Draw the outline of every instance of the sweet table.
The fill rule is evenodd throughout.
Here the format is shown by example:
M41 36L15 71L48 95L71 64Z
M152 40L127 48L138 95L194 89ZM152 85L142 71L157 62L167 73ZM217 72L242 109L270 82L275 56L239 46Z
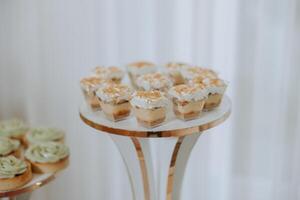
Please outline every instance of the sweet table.
M28 183L22 187L18 188L14 190L4 191L0 191L0 199L4 199L7 198L10 200L16 200L14 199L20 200L18 199L26 200L30 198L30 193L39 188L49 183L55 179L56 178L56 174L54 173L49 173L45 174L37 175L39 174L33 174L33 179Z
M79 114L83 122L94 129L108 133L116 144L126 166L132 190L133 199L138 200L172 200L180 200L180 191L188 161L193 148L199 137L204 131L214 127L222 123L229 117L231 110L231 102L229 98L225 96L220 106L216 109L208 112L204 112L200 118L189 121L183 121L176 119L172 112L168 112L167 119L163 125L152 129L148 129L141 126L137 123L135 118L131 116L127 119L117 122L112 122L106 119L101 111L93 112L84 102L80 107Z

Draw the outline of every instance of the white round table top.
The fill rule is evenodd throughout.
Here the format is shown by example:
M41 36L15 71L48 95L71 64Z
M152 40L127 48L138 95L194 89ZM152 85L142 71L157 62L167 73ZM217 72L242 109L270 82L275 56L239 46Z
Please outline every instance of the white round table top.
M79 110L81 119L88 125L98 130L113 134L136 137L177 137L191 134L206 130L210 128L214 127L218 125L224 121L229 117L231 110L231 103L230 99L226 96L224 96L221 105L217 108L213 110L207 112L203 112L199 118L193 120L185 121L176 118L172 111L168 108L169 109L167 113L166 120L163 124L157 127L153 128L146 128L140 125L132 114L127 118L121 121L115 122L111 121L105 117L102 111L92 111L89 106L85 102L81 105Z

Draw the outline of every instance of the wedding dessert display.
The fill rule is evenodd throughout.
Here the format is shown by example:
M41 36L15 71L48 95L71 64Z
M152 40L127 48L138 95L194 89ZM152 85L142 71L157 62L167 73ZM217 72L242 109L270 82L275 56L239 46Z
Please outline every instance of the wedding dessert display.
M121 82L126 82L125 74L122 70L116 67L107 67L103 66L94 68L92 76L81 79L80 83L87 104L91 107L94 112L103 112L107 119L115 122L126 119L131 117L135 117L140 125L150 129L166 123L176 118L186 121L201 118L203 112L208 112L219 107L221 103L227 87L226 81L222 80L216 72L211 69L195 66L181 62L170 62L164 65L161 70L158 65L151 62L139 61L127 65L128 77L131 83L131 87ZM168 109L173 106L172 110Z
M31 128L23 121L16 119L0 121L0 197L3 191L6 195L30 182L35 180L33 174L42 173L54 173L64 169L68 166L69 158L69 148L64 144L64 139L65 135L63 131L55 128L40 127L36 128Z

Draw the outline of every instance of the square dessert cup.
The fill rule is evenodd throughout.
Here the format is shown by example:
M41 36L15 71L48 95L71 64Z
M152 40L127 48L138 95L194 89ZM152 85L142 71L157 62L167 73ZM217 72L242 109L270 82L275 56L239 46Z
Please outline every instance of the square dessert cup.
M100 101L100 104L105 115L109 120L114 121L118 121L122 120L126 118L130 115L131 110L131 106L129 102L127 101L122 102L118 103L109 103L102 101Z
M213 94L208 94L208 97L205 101L204 107L204 111L210 111L218 107L221 103L223 98L223 94L220 94L217 93Z
M105 115L109 120L114 121L119 121L124 119L130 115L131 110L131 106L129 102L130 98L131 98L132 90L127 85L121 84L111 84L100 88L97 90L96 94L99 100L102 109Z
M166 107L168 104L168 100L162 93L162 92L155 90L151 91L136 91L134 95L132 97L130 101L131 104L138 123L143 126L147 128L152 128L156 127L160 125L165 121L166 117Z
M191 101L178 101L178 100L174 98L173 101L173 110L176 117L178 118L186 121L195 119L199 117L203 109L205 102L205 100Z
M166 117L166 108L164 107L160 107L156 108L146 109L141 107L135 106L133 109L138 123L147 128L152 128L156 127L160 125L165 121Z
M90 108L94 111L100 111L101 109L100 101L99 100L96 95L94 91L88 92L83 89L82 88L82 92L86 101Z
M150 73L156 72L156 67L154 63L146 61L139 61L137 62L131 63L127 65L127 67L129 78L131 83L134 88L138 88L137 80L139 76Z
M177 85L184 84L185 82L185 80L182 74L182 71L187 68L192 67L189 64L181 62L170 62L165 65L165 67L167 72L171 79L173 83L173 85Z
M183 84L181 85L173 86L169 91L169 95L172 99L173 105L173 110L176 117L183 120L191 120L196 118L199 117L202 111L207 97L207 93L203 85L198 84L197 86L191 85L187 85Z
M156 90L161 92L165 94L166 93L167 93L171 86L172 88L173 84L173 83L169 76L165 74L158 72L153 72L155 73L150 73L143 75L139 76L137 80L138 89L142 91L152 91Z

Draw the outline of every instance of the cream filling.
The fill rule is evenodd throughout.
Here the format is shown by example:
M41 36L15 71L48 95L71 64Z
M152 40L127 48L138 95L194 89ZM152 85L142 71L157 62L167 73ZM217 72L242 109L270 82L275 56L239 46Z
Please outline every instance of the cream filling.
M166 112L166 108L162 108L150 109L136 108L135 106L134 110L136 117L144 121L150 122L155 121L160 119L165 118Z
M32 129L26 136L26 139L31 143L38 143L43 142L56 141L62 139L64 136L64 132L55 128L34 128L36 129Z
M46 143L41 143L33 145L28 148L25 153L25 157L29 160L33 162L44 163L55 163L62 159L66 158L69 154L69 149L66 145L58 143L52 142L48 142Z
M149 109L162 107L166 107L168 104L168 100L164 97L163 96L159 98L154 100L150 100L145 98L141 98L137 96L134 96L131 100L130 102L133 107L136 106L142 108Z
M183 114L194 112L198 112L202 110L204 101L193 101L195 102L190 102L184 105L183 106L179 104L173 106L176 106L176 110Z
M15 137L23 135L23 134L29 130L28 126L22 121L17 119L14 119L12 120L1 121L0 124L0 136Z
M137 80L137 85L147 91L154 90L161 90L166 88L170 88L173 85L171 80L167 79L167 78L162 80L156 79L152 79L151 82L147 80L145 80L143 76L139 76Z
M194 92L183 92L179 93L173 88L172 87L169 91L169 95L179 100L180 101L196 101L201 100L207 98L207 91L205 89L201 90L200 89Z
M128 66L127 68L130 73L134 75L142 75L150 73L156 72L156 67L154 66L137 67L135 67L137 66Z
M16 176L22 174L27 170L27 166L25 162L25 161L18 159L13 156L6 156L8 157L4 157L0 158L0 179L14 178Z
M115 115L126 112L126 111L130 111L131 106L130 106L129 102L126 102L118 104L111 104L103 102L100 102L102 110L106 113L109 114L114 115L115 113Z
M18 140L14 140L4 137L0 137L0 156L3 156L7 155L16 150L20 147L20 142Z

